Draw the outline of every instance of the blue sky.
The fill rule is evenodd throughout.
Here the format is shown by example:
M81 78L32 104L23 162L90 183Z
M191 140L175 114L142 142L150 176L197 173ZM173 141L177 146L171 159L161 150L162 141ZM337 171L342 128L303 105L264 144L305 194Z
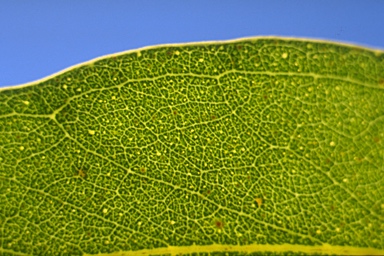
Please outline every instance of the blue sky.
M219 0L215 1L203 0L189 1L185 0L171 1L153 0L127 1L111 0L100 1L96 0L36 1L19 0L7 1L0 0L0 87L20 84L39 79L68 67L103 55L155 44L231 39L250 36L273 35L318 38L347 42L384 49L384 1L325 1L304 0L300 1L258 1L235 0L231 1Z

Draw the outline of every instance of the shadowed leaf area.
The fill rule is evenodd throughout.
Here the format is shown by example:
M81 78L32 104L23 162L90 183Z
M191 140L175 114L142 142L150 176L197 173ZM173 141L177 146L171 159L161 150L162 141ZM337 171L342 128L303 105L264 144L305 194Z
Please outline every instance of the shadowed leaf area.
M0 255L74 255L124 252L128 255L142 254L181 254L221 255L227 252L231 255L254 253L258 255L327 253L344 254L382 254L384 249L383 231L384 227L384 52L328 42L272 38L256 38L225 42L161 46L146 48L105 57L77 66L43 80L19 87L0 90Z

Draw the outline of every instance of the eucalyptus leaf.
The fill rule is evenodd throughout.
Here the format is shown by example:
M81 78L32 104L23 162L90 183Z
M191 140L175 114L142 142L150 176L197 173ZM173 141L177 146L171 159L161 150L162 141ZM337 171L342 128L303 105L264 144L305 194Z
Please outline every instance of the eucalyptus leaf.
M36 82L0 90L0 193L1 255L113 255L248 254L346 254L361 255L384 254L384 52L352 45L323 41L268 37L258 37L231 41L154 46L102 57L73 67Z

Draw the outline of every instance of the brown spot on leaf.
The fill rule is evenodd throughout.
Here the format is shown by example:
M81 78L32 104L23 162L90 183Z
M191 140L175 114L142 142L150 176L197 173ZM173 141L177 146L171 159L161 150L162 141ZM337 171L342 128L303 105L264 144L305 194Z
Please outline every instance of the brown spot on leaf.
M379 85L379 87L384 87L384 78L380 78L378 83Z
M359 163L363 162L364 158L362 157L355 157L354 160Z
M224 227L224 222L221 220L215 220L215 224L216 228L221 229L225 228Z

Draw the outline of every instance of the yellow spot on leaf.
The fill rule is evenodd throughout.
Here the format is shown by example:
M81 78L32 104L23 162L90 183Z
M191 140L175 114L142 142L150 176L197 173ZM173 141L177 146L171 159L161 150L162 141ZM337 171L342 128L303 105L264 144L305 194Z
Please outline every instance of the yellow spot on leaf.
M263 203L263 199L261 198L255 198L255 200L259 208Z
M80 169L78 171L78 175L82 178L86 178L86 172L84 170Z

